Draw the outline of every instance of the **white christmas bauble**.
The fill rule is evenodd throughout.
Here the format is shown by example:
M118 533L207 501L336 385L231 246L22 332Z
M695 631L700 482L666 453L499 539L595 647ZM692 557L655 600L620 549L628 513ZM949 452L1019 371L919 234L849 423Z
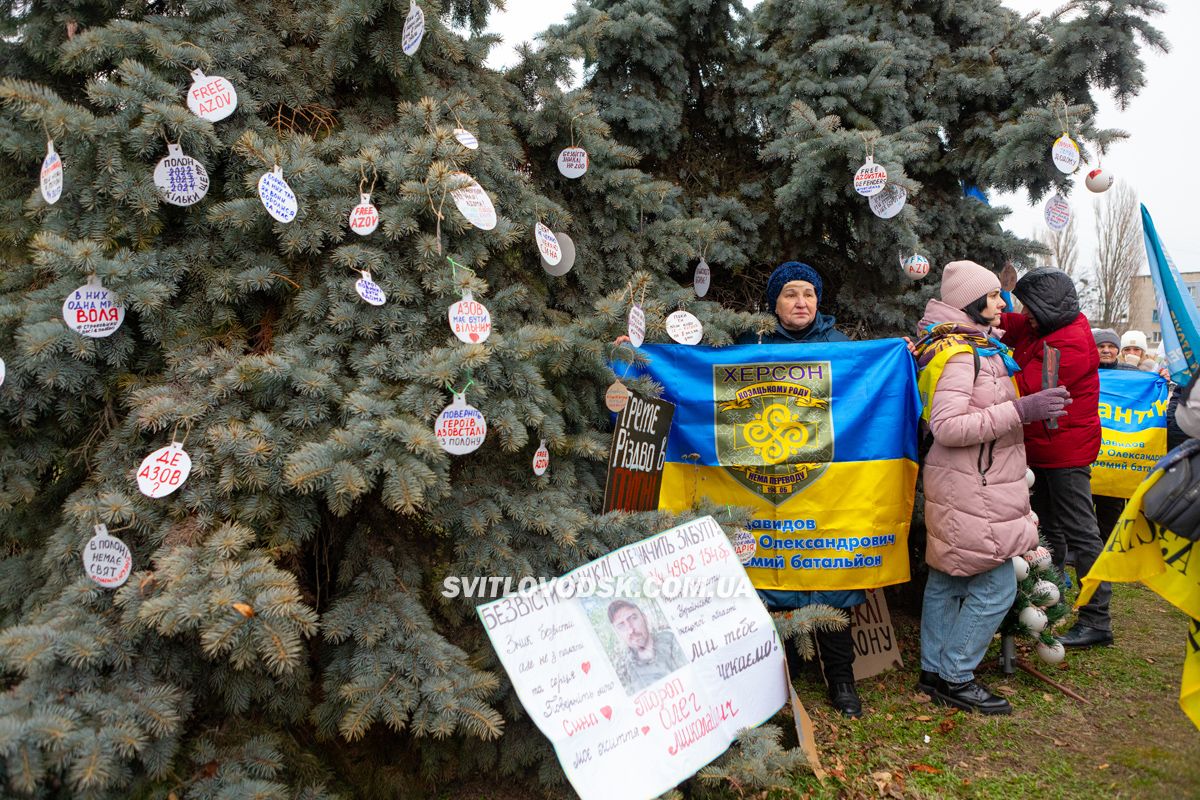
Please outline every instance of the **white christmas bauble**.
M1035 482L1035 476L1031 469L1027 468L1025 475L1025 480L1027 487L1032 488Z
M1 357L0 359L0 386L2 386L4 382L6 375L6 368L5 363Z
M1025 579L1028 576L1030 568L1029 564L1025 559L1020 556L1013 556L1012 561L1017 582Z
M349 227L351 231L359 235L365 236L375 231L378 227L380 220L378 209L371 202L371 195L363 192L360 196L360 204L354 207L350 213L349 220Z
M1065 657L1065 650L1061 642L1056 640L1052 646L1039 641L1036 646L1038 656L1045 662L1051 664L1056 664L1062 662Z
M157 498L165 497L180 488L189 476L192 465L190 457L179 442L173 442L169 445L162 447L145 457L140 466L136 476L139 491L148 497Z
M902 266L906 276L911 280L920 280L928 274L930 270L930 262L925 256L915 253L902 261Z
M569 235L563 232L554 232L561 254L561 260L556 264L550 264L545 257L541 258L542 267L550 276L562 276L568 273L575 263L576 253L575 246Z
M608 409L614 413L619 413L627 406L631 394L630 390L619 380L617 380L607 388L605 396L605 404Z
M187 94L187 105L192 112L203 119L214 122L224 119L234 112L237 106L237 93L230 82L221 76L207 76L199 69L192 71L193 82Z
M869 207L874 214L883 219L889 219L898 215L906 203L908 194L904 188L895 184L887 184L883 189L869 198Z
M477 149L479 145L477 137L468 130L461 128L455 128L453 134L457 141L463 146L469 149L473 150Z
M465 343L481 343L489 337L492 326L490 312L485 306L474 299L471 291L464 291L461 299L448 308L448 320L450 328L457 338Z
M1042 632L1048 624L1048 620L1047 616L1043 610L1035 606L1028 606L1019 613L1019 622L1033 633L1037 634Z
M1065 229L1070 222L1072 212L1068 200L1061 193L1057 192L1049 198L1044 207L1044 218L1047 226L1054 232L1059 232Z
M1044 547L1040 546L1026 553L1023 557L1031 566L1039 568L1047 568L1052 562L1052 558L1050 552Z
M868 157L864 164L858 168L853 180L855 191L860 195L868 198L880 193L887 184L887 173L884 167L875 163Z
M561 151L557 160L557 165L561 174L570 179L576 179L581 177L586 173L589 166L589 156L586 150L581 147L569 147Z
M386 294L382 288L378 284L374 282L371 273L364 270L355 285L356 292L367 303L374 306L383 306L386 302Z
M545 440L543 439L534 455L532 463L532 469L535 475L540 476L546 472L549 466L550 456Z
M1056 605L1060 599L1060 593L1058 587L1052 582L1045 580L1039 580L1035 584L1031 594L1031 601L1036 605L1042 608L1050 607Z
M486 436L487 426L482 412L465 402L465 395L455 393L453 402L440 413L435 423L435 435L441 447L447 452L453 455L463 455L472 452L481 446Z
M1085 185L1087 189L1095 193L1102 193L1108 190L1113 185L1115 178L1111 172L1098 168L1089 172L1085 179Z
M1057 139L1052 147L1052 159L1057 169L1064 174L1069 174L1075 171L1079 164L1081 155L1077 144L1065 133Z
M65 299L62 309L63 319L72 330L91 338L101 338L109 336L119 328L123 322L125 314L124 306L113 292L102 285L96 277L92 276L88 283L79 287Z

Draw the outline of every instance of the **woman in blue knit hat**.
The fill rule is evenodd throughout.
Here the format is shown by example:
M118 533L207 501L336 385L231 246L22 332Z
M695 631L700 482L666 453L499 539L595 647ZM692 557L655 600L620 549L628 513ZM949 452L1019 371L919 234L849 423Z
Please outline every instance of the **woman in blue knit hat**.
M835 328L835 318L818 310L823 290L822 279L813 267L799 262L785 262L775 269L767 283L766 299L776 318L775 331L760 336L752 332L739 337L738 344L770 344L844 342L850 339ZM816 633L824 675L828 684L830 703L846 717L859 717L863 712L856 689L853 672L854 648L849 627L836 631L821 631ZM780 590L757 590L765 605L772 611L787 611L817 603L847 610L866 601L865 590L794 591Z

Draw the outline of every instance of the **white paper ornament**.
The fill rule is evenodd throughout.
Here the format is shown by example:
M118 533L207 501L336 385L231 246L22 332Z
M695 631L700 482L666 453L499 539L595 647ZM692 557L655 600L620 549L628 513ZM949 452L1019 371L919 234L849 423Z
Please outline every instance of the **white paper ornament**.
M532 462L532 469L535 475L540 476L544 474L548 469L550 458L550 454L546 444L546 440L542 439L539 446L534 455Z
M605 404L608 409L614 413L619 413L626 407L630 398L631 392L620 380L616 380L607 388L605 396Z
M497 223L497 215L491 200L480 184L467 174L462 172L456 172L451 175L457 188L451 191L451 196L458 210L473 226L484 230L493 230Z
M1040 518L1038 516L1035 511L1030 510L1030 516L1035 526L1038 526L1040 522Z
M907 200L907 191L902 187L895 184L887 184L882 190L869 198L869 206L874 214L883 219L889 219L898 215L905 205Z
M881 165L874 163L872 158L868 157L863 165L857 169L854 179L854 187L856 192L864 197L872 197L882 192L887 183L887 173L885 168Z
M922 255L914 253L914 254L902 260L901 265L906 276L911 280L919 280L928 275L930 268L930 263L928 259Z
M231 83L221 76L206 76L200 69L191 72L193 82L188 91L187 105L193 113L210 122L220 121L232 114L237 106L237 94Z
M403 27L401 43L403 52L409 56L413 56L419 48L425 32L425 17L423 11L416 3L412 2Z
M561 151L557 160L557 165L561 174L570 179L576 179L581 177L586 173L589 166L589 157L587 151L581 147L568 147Z
M122 325L125 315L125 309L114 292L102 286L98 278L91 276L88 283L79 287L65 299L62 310L62 316L68 327L82 335L92 338L104 338L115 332Z
M1053 231L1058 232L1064 230L1069 224L1071 217L1071 207L1066 198L1060 193L1055 192L1047 202L1044 208L1044 216L1047 226Z
M1032 488L1035 482L1035 475L1031 469L1027 468L1025 475L1025 481L1028 488Z
M374 306L383 306L386 302L386 293L378 284L374 282L370 271L361 271L361 277L355 282L355 288L358 295L367 303Z
M634 304L631 308L628 316L627 325L627 333L633 346L640 347L644 343L646 328L646 320L644 310L638 305Z
M1044 630L1048 623L1048 618L1043 610L1034 606L1028 606L1022 609L1018 616L1019 622L1035 634L1040 633Z
M191 206L205 197L209 187L209 177L203 164L194 158L184 155L180 145L168 143L168 155L158 161L153 174L153 179L160 196L167 203L183 207Z
M1085 185L1088 190L1094 193L1102 193L1111 188L1115 180L1114 176L1110 171L1100 168L1096 168L1088 173L1085 179Z
M371 203L371 195L363 192L360 196L360 203L351 210L349 217L349 227L351 231L363 236L368 235L376 230L380 222L379 210Z
M104 588L115 589L121 587L128 579L132 570L132 555L126 544L121 540L109 534L105 525L99 524L94 527L94 535L83 548L82 559L85 571L89 578Z
M463 455L472 452L481 446L486 436L487 427L482 412L465 402L465 394L455 393L453 402L440 413L435 424L435 434L441 447L447 452L453 455Z
M191 459L184 449L181 443L173 441L170 445L160 448L149 455L142 461L136 476L139 492L154 499L164 497L179 489L189 476L192 465Z
M40 174L40 191L46 203L52 205L60 199L63 187L63 163L55 149L53 140L47 140L47 153L43 161Z
M668 335L676 342L686 345L696 345L702 340L703 332L702 324L698 318L685 310L678 310L667 316L666 325Z
M1029 564L1022 556L1015 556L1011 559L1014 569L1015 578L1018 583L1023 580L1028 576L1030 568Z
M744 529L739 529L734 532L731 538L734 550L741 564L748 565L755 556L757 548L757 540L753 533Z
M0 357L0 386L4 386L3 385L6 375L6 366L4 360Z
M475 150L479 148L479 143L477 137L466 129L460 128L455 128L453 134L458 142L463 146L471 150Z
M273 218L282 223L288 223L295 219L298 212L298 199L283 175L282 168L277 165L272 170L263 174L258 181L258 192L262 203L268 212Z
M1080 153L1078 145L1065 133L1054 142L1052 149L1052 158L1057 169L1064 174L1072 174L1077 168L1080 161Z
M456 337L465 343L481 343L489 337L492 325L489 310L482 304L474 300L473 295L469 290L464 290L461 299L450 306L448 310L448 319L450 328Z
M547 264L554 266L560 263L562 255L558 240L553 232L541 222L536 222L535 227L535 240L542 257Z
M1039 641L1036 646L1036 650L1039 657L1043 661L1049 664L1057 664L1063 661L1065 657L1065 649L1061 642L1056 640L1051 646Z
M701 258L695 269L693 279L693 287L696 295L701 298L705 297L711 285L711 269L704 258Z
M554 234L557 240L561 254L561 258L557 265L550 264L543 256L541 260L543 268L550 276L561 276L569 272L575 263L576 251L573 241L566 233L558 232Z
M1045 568L1051 565L1052 559L1050 552L1044 547L1040 546L1024 554L1023 558L1033 567L1040 568Z
M1036 605L1043 608L1056 605L1060 599L1060 592L1057 586L1052 582L1045 580L1039 580L1035 584L1031 593L1031 601Z

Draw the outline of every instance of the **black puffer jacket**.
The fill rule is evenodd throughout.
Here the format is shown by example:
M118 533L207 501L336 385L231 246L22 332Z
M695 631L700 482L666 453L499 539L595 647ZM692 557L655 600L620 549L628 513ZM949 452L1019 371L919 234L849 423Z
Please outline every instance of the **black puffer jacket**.
M1044 336L1066 326L1077 318L1080 313L1080 307L1074 283L1066 273L1059 269L1048 267L1039 267L1026 274L1015 286L1013 293L1030 311L1038 326L1038 334Z

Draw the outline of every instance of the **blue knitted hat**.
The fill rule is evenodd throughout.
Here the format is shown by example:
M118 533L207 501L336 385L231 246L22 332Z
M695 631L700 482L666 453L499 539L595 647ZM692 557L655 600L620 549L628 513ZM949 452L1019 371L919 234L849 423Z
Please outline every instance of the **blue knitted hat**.
M819 303L822 297L823 285L821 278L814 268L804 263L791 261L783 263L774 270L768 281L766 292L769 311L774 312L779 295L786 284L792 281L806 281L813 285Z

